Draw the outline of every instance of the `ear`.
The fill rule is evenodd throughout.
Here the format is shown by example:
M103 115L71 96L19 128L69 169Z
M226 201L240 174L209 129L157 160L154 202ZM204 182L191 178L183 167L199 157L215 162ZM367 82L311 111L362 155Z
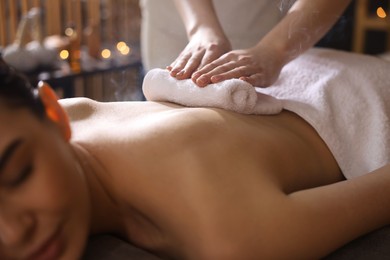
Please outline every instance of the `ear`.
M60 128L62 134L66 141L69 141L71 137L71 130L69 121L68 117L66 113L62 107L58 102L58 98L56 94L52 88L46 83L41 80L38 84L38 92L41 100L44 106L46 112L46 116Z

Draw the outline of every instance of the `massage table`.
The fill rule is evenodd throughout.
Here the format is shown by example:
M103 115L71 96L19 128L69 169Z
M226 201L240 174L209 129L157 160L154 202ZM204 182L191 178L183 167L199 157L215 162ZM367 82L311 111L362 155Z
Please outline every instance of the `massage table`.
M390 259L390 226L380 229L355 240L333 252L333 253L324 258L324 260L383 260ZM99 235L90 238L88 245L83 258L85 260L162 260L162 259L146 251L136 247L112 235Z

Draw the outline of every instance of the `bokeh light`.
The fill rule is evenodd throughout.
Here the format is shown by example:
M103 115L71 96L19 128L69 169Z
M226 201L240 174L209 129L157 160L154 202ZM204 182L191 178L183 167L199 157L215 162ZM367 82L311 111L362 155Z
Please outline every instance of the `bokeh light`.
M69 51L67 50L64 50L60 51L59 55L62 60L65 60L69 58Z
M384 19L382 18L386 18L387 15L385 11L382 7L378 7L377 10L377 15L378 17Z
M105 59L107 59L111 57L111 51L108 49L103 49L101 53L101 56Z

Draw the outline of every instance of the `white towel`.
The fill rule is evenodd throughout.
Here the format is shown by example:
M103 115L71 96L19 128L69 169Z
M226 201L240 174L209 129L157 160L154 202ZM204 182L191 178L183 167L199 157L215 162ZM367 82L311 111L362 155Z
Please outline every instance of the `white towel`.
M172 102L186 106L197 107L213 107L220 108L246 114L274 114L279 113L282 109L282 105L281 101L265 94L257 93L255 88L250 84L244 81L236 79L227 80L219 83L209 85L203 88L198 87L191 79L182 80L178 80L170 76L168 70L158 69L153 69L146 74L143 83L143 91L147 100L154 101L167 101Z
M284 108L296 113L313 126L328 146L338 163L346 178L350 178L362 175L374 170L390 162L390 62L371 56L324 49L313 49L285 66L278 81L272 87L257 90L283 100Z

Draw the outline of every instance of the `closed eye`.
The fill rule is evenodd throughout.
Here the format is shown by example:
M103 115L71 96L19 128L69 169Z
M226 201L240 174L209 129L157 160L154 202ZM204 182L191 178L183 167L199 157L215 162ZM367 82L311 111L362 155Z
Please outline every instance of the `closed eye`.
M10 143L4 150L4 151L0 157L0 173L3 172L4 169L6 165L12 157L15 152L17 149L22 143L22 139L16 139Z
M28 147L23 139L19 138L13 141L8 145L0 158L0 184L7 188L14 188L23 183L31 174L33 170L33 166Z
M15 188L24 183L30 176L33 170L33 168L32 164L28 164L21 172L17 174L15 178L12 179L5 184L6 186L11 188Z

